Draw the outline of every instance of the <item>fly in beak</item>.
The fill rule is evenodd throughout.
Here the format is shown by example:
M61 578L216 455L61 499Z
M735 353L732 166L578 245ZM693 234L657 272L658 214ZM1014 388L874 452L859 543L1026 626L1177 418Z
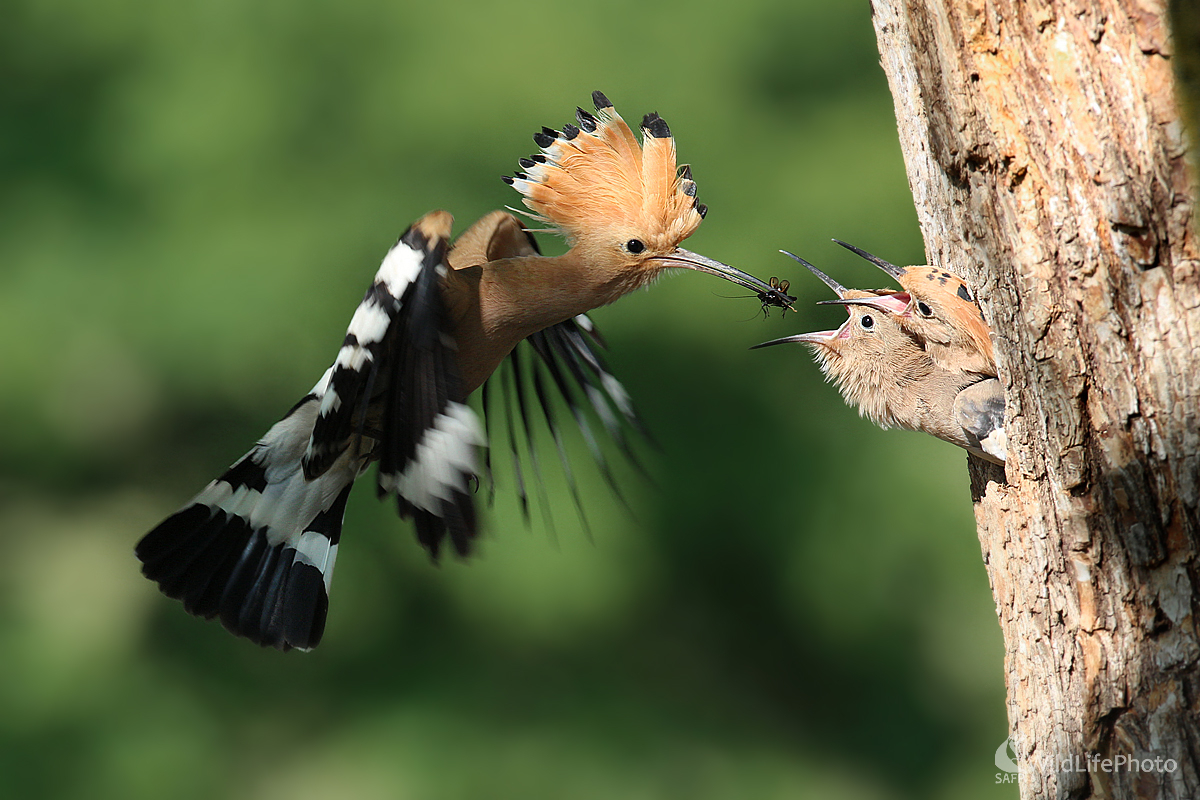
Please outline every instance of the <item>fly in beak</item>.
M783 308L792 308L796 298L787 294L755 277L736 268L682 248L677 248L670 254L657 257L653 260L671 263L672 265L704 272L723 278L752 291L761 296L764 303Z
M844 335L850 320L849 316L846 322L836 330L813 332L784 337L759 344L749 349L756 349L780 344L793 343L826 344ZM839 299L821 302L836 304L841 303L846 299L848 291L845 287L806 260L786 250L779 251L790 257L808 269L837 294Z

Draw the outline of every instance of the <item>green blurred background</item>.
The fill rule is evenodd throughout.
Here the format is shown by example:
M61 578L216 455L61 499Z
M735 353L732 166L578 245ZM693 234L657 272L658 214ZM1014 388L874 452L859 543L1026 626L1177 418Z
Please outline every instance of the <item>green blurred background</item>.
M1006 735L1000 636L974 530L962 452L919 434L879 431L844 405L800 347L747 352L758 341L840 323L841 310L811 305L828 292L775 250L794 249L850 285L878 286L882 275L828 240L836 235L901 264L924 259L866 1L567 4L65 0L3 1L0 5L0 452L0 794L23 798L941 798L1016 797L1014 786L995 786L994 752ZM736 287L696 273L678 274L593 315L610 342L610 364L632 393L660 448L643 450L656 483L624 473L632 514L614 500L575 441L591 523L590 538L552 481L554 528L524 525L504 473L479 558L434 567L366 480L351 499L325 642L312 654L265 652L185 613L140 576L132 544L242 453L323 373L381 256L410 221L434 207L452 210L458 227L519 197L498 179L534 150L531 133L568 122L594 89L603 89L629 121L655 109L669 122L711 213L687 247L755 273L791 278L801 313L764 319Z

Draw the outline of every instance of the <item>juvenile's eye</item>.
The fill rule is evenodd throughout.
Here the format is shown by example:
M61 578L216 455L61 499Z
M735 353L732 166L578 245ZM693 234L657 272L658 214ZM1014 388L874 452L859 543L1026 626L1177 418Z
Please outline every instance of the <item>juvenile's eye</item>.
M625 243L625 249L632 254L639 254L644 251L645 247L644 243L638 239L632 239Z
M932 309L925 303L921 301L918 301L917 306L918 313L922 316L927 318L933 315Z
M875 323L873 318L870 314L861 316L859 323L864 330L873 330Z

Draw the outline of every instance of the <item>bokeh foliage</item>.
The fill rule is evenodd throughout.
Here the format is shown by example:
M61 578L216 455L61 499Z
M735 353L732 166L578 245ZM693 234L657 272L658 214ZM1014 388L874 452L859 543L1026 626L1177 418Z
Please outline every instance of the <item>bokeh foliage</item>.
M746 352L757 341L838 324L840 310L810 304L826 291L775 250L794 249L850 285L878 286L883 276L828 241L834 235L904 264L923 260L885 81L877 63L867 3L804 2L544 4L464 3L3 0L0 4L0 431L0 776L10 797L147 798L945 798L1016 796L994 783L993 752L1005 735L1001 641L976 540L961 452L916 434L878 431L844 406L799 347ZM618 371L659 442L645 453L654 482L626 472L627 513L575 448L588 500L590 537L552 479L553 528L524 526L504 472L480 558L431 567L407 528L362 485L351 500L325 643L314 654L264 652L184 613L138 575L133 542L238 456L323 372L381 255L410 221L433 207L453 210L459 226L518 197L498 180L534 149L531 132L567 122L599 87L632 122L654 109L669 121L711 214L687 246L755 273L791 278L802 311L765 321L734 286L683 273L596 313Z

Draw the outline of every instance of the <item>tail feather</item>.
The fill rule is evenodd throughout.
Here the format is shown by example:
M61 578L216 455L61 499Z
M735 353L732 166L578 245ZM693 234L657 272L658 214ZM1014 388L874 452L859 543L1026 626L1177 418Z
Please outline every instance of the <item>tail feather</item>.
M202 532L210 537L207 545L199 549L194 558L187 562L186 568L178 577L173 588L190 613L208 617L214 616L211 610L216 608L227 582L224 578L236 567L245 549L245 542L252 532L241 518L217 512L201 528Z
M272 551L266 541L266 537L260 533L252 533L245 542L238 560L230 570L227 580L213 584L220 586L221 591L212 604L204 607L215 610L225 626L231 630L245 627L240 624L239 616L248 598L252 593L256 578L261 571L262 565ZM187 608L190 613L198 614L197 609Z
M223 513L214 514L208 506L192 505L170 517L148 534L138 546L138 555L143 561L146 574L159 582L164 592L184 600L186 606L197 606L215 572L214 567L221 559L214 551L224 555L230 551L231 541L236 541L236 530L227 527L227 516ZM199 613L191 608L191 613Z
M157 582L164 593L183 602L187 612L206 618L218 617L232 633L281 649L314 647L322 636L328 605L328 594L348 495L358 469L344 456L315 481L305 479L301 462L317 407L317 398L310 398L273 427L254 448L177 513L167 518L141 540L135 549L147 577Z
M287 566L281 565L282 548L275 547L256 548L256 559L248 564L250 581L242 597L230 592L225 598L221 612L221 621L229 630L243 635L247 630L255 633L254 640L262 645L270 642L269 632L264 629L263 610L266 605L264 598L270 585Z

